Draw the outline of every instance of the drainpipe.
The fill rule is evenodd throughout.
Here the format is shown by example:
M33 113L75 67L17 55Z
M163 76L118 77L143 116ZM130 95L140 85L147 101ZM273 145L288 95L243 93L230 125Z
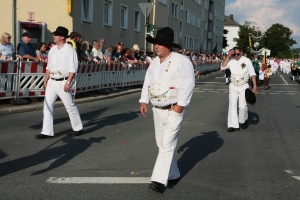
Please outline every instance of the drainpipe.
M12 0L12 35L13 41L12 41L14 48L14 54L16 51L16 0Z

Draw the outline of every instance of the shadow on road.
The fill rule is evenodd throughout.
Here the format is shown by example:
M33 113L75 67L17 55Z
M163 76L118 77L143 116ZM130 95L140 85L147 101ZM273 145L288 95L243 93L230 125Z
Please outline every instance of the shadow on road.
M248 120L249 124L253 125L257 125L259 123L260 119L259 115L253 112L248 111Z
M182 156L179 158L178 163L178 167L180 171L181 179L182 179L194 168L196 164L205 158L211 153L215 152L223 146L224 140L220 138L216 131L212 131L212 132L201 133L201 135L195 137L190 140L178 148L178 153L183 152ZM169 183L168 188L172 188L178 183L173 183L175 184L170 184Z
M56 159L46 168L32 173L32 175L35 175L43 173L61 166L65 164L76 156L80 154L90 147L92 143L99 143L106 138L104 137L97 137L99 138L92 137L88 139L81 139L73 138L66 136L60 140L66 144L56 147L52 147L55 142L44 149L32 155L24 157L3 163L0 164L0 177L22 170L44 163Z
M84 134L86 134L91 133L100 129L106 126L119 124L125 122L132 120L139 117L139 111L117 114L105 117L99 117L109 108L103 108L105 109L96 110L91 112L80 114L82 121L88 121L87 123L83 124L84 130ZM69 117L65 117L63 118L59 118L54 120L54 128L59 124L67 122L70 122ZM55 137L61 136L69 133L72 132L71 125L70 123L70 129L59 132L55 132ZM42 129L42 121L41 123L31 126L30 127L30 128L37 129Z

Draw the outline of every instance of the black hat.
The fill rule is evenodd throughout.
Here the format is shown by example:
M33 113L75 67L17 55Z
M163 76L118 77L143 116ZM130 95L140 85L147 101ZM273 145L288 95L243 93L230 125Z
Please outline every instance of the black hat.
M175 48L181 48L181 46L177 44L173 43L174 35L174 34L173 30L169 27L165 27L159 30L158 30L156 35L155 38L151 37L152 36L147 36L146 40L150 43L154 44L158 43L159 44L171 46Z
M245 90L245 96L246 100L249 104L254 105L256 101L256 97L254 93L248 88Z
M31 38L32 36L29 32L25 32L23 33L22 33L21 37L27 37Z
M68 31L68 29L64 27L60 26L58 26L56 30L57 31L55 31L51 34L61 35L59 36L64 36L65 38L69 38Z

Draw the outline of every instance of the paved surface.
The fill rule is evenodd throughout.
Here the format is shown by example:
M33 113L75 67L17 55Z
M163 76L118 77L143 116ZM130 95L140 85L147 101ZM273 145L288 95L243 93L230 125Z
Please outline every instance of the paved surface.
M239 130L232 133L227 132L228 87L224 83L223 73L217 72L198 79L192 101L188 109L183 122L177 148L177 156L182 179L176 184L169 185L163 196L149 190L147 181L151 175L157 152L154 135L152 112L149 105L147 118L142 117L139 113L139 100L140 92L108 99L78 104L85 129L85 134L75 138L70 137L70 123L64 107L55 108L55 135L54 139L35 140L34 136L40 133L42 124L42 110L0 116L0 199L206 199L300 199L300 162L299 158L300 140L299 129L300 87L298 83L290 80L288 75L272 75L270 83L271 88L267 91L260 88L257 97L257 103L253 106L249 105L249 127L245 130ZM131 183L122 183L122 180L131 181ZM75 183L78 179L83 183Z

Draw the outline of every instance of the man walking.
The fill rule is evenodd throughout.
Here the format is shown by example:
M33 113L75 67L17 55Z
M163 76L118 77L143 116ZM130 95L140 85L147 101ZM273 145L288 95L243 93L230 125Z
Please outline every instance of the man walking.
M158 192L162 193L170 180L179 180L180 174L177 165L177 160L174 152L176 147L180 127L185 111L185 107L189 105L195 83L194 73L192 64L188 58L178 53L172 52L172 47L177 48L181 47L173 42L174 34L172 29L168 27L158 30L155 38L149 36L145 39L150 43L154 44L157 57L152 62L147 71L144 82L140 101L140 111L142 115L146 117L147 105L150 101L154 107L152 109L153 111L156 141L159 151L151 178L151 183L148 188Z
M56 98L59 96L67 110L71 123L73 131L72 136L78 136L82 134L83 127L79 113L78 109L72 99L71 84L75 74L78 68L78 62L77 55L75 51L71 46L66 43L66 38L68 38L68 30L64 27L60 26L51 34L54 34L53 38L56 45L52 47L49 53L48 58L48 63L45 76L44 83L44 89L46 90L44 102L44 107L43 111L44 115L43 122L43 126L41 134L35 136L36 139L41 139L50 138L54 136L53 124L53 109Z
M245 95L245 91L249 86L248 82L250 76L253 84L253 94L257 94L256 74L251 61L247 58L242 55L242 51L238 46L228 52L226 59L222 62L221 69L222 70L226 69L230 69L231 73L231 82L229 86L229 99L228 122L228 132L233 132L234 130L239 128L239 123L241 123L241 129L247 129L248 110ZM239 116L237 110L237 104L239 101Z

